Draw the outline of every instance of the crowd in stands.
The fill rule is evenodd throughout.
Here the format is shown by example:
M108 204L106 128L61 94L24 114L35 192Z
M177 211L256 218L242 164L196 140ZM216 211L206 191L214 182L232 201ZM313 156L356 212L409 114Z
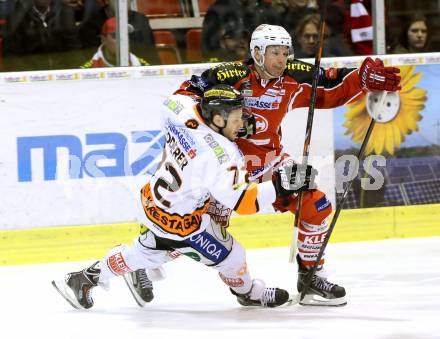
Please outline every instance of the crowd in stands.
M77 68L91 58L98 48L108 44L109 33L102 34L103 30L109 31L105 26L109 18L114 18L115 12L115 0L0 0L6 5L1 8L2 26L1 37L3 41L3 68L8 71L17 70L33 70L48 69ZM131 28L129 35L130 48L133 53L148 61L152 64L160 64L154 43L153 33L147 16L142 13L128 9L128 22ZM109 65L116 64L114 59Z
M203 15L202 28L170 29L165 32L153 31L150 24L151 15L144 8L156 5L155 10L173 3L179 10L185 6L183 15L190 17L195 14L194 1L182 0L128 0L128 9L130 65L151 65L182 62L208 62L240 60L248 58L248 47L251 31L262 23L281 25L289 31L293 38L295 56L299 58L313 58L317 49L319 37L320 9L324 0L204 0L210 3ZM117 64L114 51L116 45L114 24L115 0L0 0L0 58L3 62L0 71L11 71L91 67L105 67ZM325 43L323 57L373 54L372 12L371 0L329 0L327 23L324 35ZM430 43L431 27L427 17L421 13L415 12L409 17L395 18L386 13L387 53L412 53L432 51ZM184 39L192 32L198 42L191 45ZM159 37L168 36L165 43Z

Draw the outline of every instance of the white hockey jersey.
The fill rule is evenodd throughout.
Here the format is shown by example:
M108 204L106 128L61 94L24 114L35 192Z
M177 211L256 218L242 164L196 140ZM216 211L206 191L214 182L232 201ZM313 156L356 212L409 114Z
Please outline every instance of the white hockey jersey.
M259 205L263 206L272 203L275 199L275 190L271 182L267 182L260 184L245 182L244 158L235 144L208 127L200 115L195 101L190 96L172 95L165 100L162 107L162 129L165 136L165 144L161 162L155 173L147 184L141 190L142 212L140 216L140 221L159 237L177 240L182 240L201 232L205 230L210 220L210 216L206 214L211 196L226 206L234 210L239 214L252 214L258 211Z

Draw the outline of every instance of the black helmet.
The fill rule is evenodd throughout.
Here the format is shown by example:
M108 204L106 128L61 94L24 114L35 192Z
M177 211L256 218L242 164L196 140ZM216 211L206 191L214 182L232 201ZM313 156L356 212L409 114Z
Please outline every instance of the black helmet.
M229 114L231 110L242 108L244 104L244 99L240 92L233 87L225 84L217 85L212 87L204 92L201 103L202 115L207 121L207 122L211 122L213 117L213 112L218 113L227 121Z

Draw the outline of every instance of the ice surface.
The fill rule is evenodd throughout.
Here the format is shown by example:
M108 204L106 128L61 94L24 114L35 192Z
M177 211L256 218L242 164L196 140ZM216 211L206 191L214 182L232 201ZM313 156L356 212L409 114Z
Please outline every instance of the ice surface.
M440 237L400 239L357 243L331 244L328 249L326 269L330 274L329 279L346 287L348 306L338 308L293 306L271 309L249 308L241 307L222 282L215 271L187 258L180 258L166 265L167 279L154 285L155 300L140 309L131 296L122 278L113 279L110 292L96 287L93 294L95 305L91 310L75 310L51 287L51 280L60 278L67 272L79 270L92 262L75 262L39 265L0 267L0 337L4 339L27 338L62 339L127 339L234 338L301 339L305 338L402 339L440 338ZM268 286L277 286L287 289L292 293L296 291L296 266L287 263L288 248L248 250L248 263L252 276L265 279Z

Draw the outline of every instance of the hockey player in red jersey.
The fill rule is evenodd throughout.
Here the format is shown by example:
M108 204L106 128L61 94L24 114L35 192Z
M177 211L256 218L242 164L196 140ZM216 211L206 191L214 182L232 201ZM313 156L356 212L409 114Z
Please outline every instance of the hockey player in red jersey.
M200 76L194 76L189 80L184 82L176 93L199 97L203 91L217 84L228 84L241 91L245 99L245 105L259 126L253 134L235 141L247 159L247 168L250 179L259 182L271 180L273 171L286 161L291 161L289 156L283 148L281 141L281 123L285 115L294 108L308 107L312 89L311 85L314 66L293 58L291 37L283 27L270 25L261 25L253 32L250 44L252 58L245 62L232 62L222 63L207 70ZM380 59L366 58L359 69L320 69L315 108L334 108L354 101L362 97L367 91L396 91L400 89L399 69L392 67L385 67ZM332 210L331 204L324 193L317 189L304 192L300 215L300 221L298 225L298 251L297 260L299 267L297 288L300 293L304 285L304 278L307 272L314 264L329 226L328 220ZM305 305L319 305L338 306L346 304L344 288L328 281L323 272L324 259L322 259L317 273L313 278L307 295L301 302ZM296 212L296 197L287 199L279 199L273 204L276 210ZM249 129L256 125L251 123ZM314 242L308 241L313 237Z

